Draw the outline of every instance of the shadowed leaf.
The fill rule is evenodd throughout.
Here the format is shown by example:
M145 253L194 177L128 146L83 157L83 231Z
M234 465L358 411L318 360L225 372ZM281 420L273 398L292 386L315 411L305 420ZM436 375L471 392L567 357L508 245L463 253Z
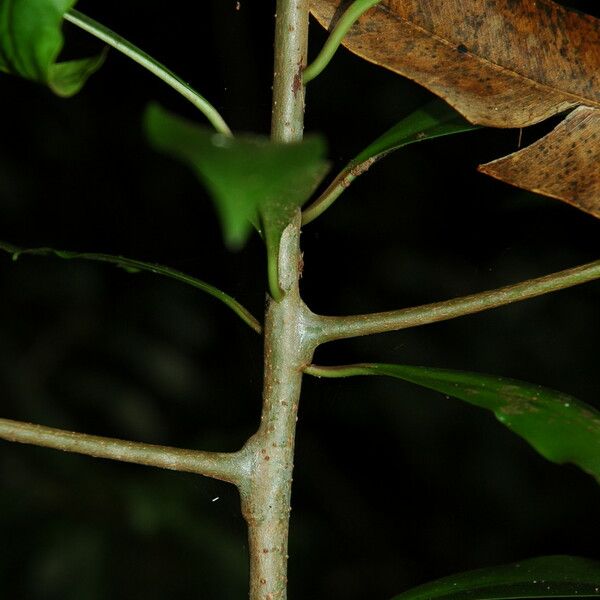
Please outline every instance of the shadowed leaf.
M507 565L480 569L446 577L417 587L394 597L393 600L504 600L549 598L600 597L600 563L582 558L567 556L550 556L530 559Z
M410 144L448 135L477 129L479 127L470 123L444 102L434 100L423 107L413 112L379 137L360 153L352 162L356 165L371 159L377 160L385 156L389 153Z
M64 14L75 5L76 0L0 0L0 71L15 74L31 80L46 84L58 95L67 97L77 93L90 75L100 67L104 59L104 54L95 57L56 63L56 60L63 46L63 39L61 28Z
M188 164L205 184L213 197L221 222L226 243L233 248L239 247L246 242L254 224L262 233L267 246L271 292L274 297L279 297L276 268L279 243L283 230L290 223L299 207L307 200L326 173L329 164L323 158L326 148L323 138L308 135L302 142L289 144L274 144L267 138L249 135L229 138L174 115L153 104L147 111L146 122L149 137L156 148Z
M600 111L582 106L573 111L550 133L535 143L524 149L502 158L480 166L479 171L522 188L562 200L600 219Z
M196 288L216 298L225 304L253 329L261 334L261 325L253 315L233 298L224 292L213 286L191 276L171 268L156 264L123 257L97 253L82 253L46 248L37 248L23 249L4 242L0 242L0 249L12 255L13 260L17 260L22 255L55 256L64 259L81 259L114 264L129 273L138 273L142 271L146 271L173 279Z
M435 100L415 111L399 122L369 145L344 168L316 201L303 212L303 222L308 223L325 211L358 176L366 172L374 163L393 151L414 143L448 135L469 131L480 127L470 123L444 102Z
M338 367L309 367L306 372L317 376L340 377L355 375L384 375L404 380L442 393L492 411L501 423L522 437L547 459L556 463L573 463L594 477L600 484L600 413L594 408L563 393L521 381L476 373L392 364L358 364Z

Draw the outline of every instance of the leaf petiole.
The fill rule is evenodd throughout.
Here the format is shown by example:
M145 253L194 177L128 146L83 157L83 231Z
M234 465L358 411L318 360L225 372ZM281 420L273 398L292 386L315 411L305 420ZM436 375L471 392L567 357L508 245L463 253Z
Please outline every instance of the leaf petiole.
M73 8L64 15L64 19L87 32L111 46L149 71L168 85L188 100L201 111L217 131L222 134L231 137L231 130L215 107L203 96L166 67L138 47L100 23Z
M380 2L382 0L355 0L344 13L334 28L316 59L304 70L303 77L303 83L305 84L317 77L326 67L333 57L346 34L355 22L368 10Z

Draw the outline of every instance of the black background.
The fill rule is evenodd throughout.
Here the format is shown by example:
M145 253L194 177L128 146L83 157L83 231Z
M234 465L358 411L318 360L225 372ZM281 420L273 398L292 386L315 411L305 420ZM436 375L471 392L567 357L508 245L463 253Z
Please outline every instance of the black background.
M486 413L440 395L379 378L321 381L306 378L300 411L290 547L290 598L386 599L416 584L454 572L546 554L574 554L600 559L599 486L575 467L550 465ZM0 257L0 402L2 416L91 433L201 449L234 450L255 430L260 412L261 340L216 301L172 281L84 262L24 257L15 263ZM141 126L144 108L151 99L193 119L196 110L136 65L112 50L106 64L77 97L63 101L40 86L6 76L0 76L0 238L21 245L114 253L173 266L225 289L258 315L264 310L264 252L257 238L235 255L225 250L211 202L190 171L148 149ZM519 191L477 173L476 165L517 150L518 130L483 130L409 147L388 157L352 186L325 215L305 228L303 295L311 309L329 315L398 308L484 290L597 259L598 221L561 203ZM204 478L0 443L0 585L4 597L33 599L178 598L238 599L247 596L246 535L234 488ZM318 350L317 362L328 364L362 361L399 362L486 372L524 379L564 391L598 407L599 285L594 283L532 301L423 328L329 345ZM192 9L185 3L81 1L77 6L150 52L212 100L235 130L269 133L274 1L204 0ZM343 51L309 89L305 128L327 136L334 173L369 142L431 96L425 90ZM68 25L66 56L98 52L99 43ZM556 120L523 131L524 144L539 138ZM316 24L310 33L313 57L326 36ZM572 2L573 7L599 14L596 2Z

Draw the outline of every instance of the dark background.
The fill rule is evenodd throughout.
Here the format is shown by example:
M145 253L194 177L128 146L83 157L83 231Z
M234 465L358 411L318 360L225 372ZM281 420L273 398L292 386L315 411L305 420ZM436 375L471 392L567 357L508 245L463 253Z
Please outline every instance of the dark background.
M546 554L574 554L600 559L599 487L575 467L548 464L486 412L395 381L373 378L329 381L306 378L300 411L290 547L290 598L386 599L416 584L454 572ZM103 435L211 450L237 450L258 424L261 389L261 340L216 300L169 280L79 261L24 257L15 263L0 256L0 400L1 416ZM193 119L196 111L167 87L113 50L104 66L72 100L57 99L42 87L7 76L0 76L0 238L17 244L119 254L173 266L221 287L259 315L264 308L264 251L258 238L234 255L224 248L211 202L190 171L148 149L141 126L142 111L151 99ZM485 130L404 148L378 164L302 235L305 265L301 289L310 308L328 315L398 308L488 289L598 259L598 221L561 203L519 191L477 173L476 165L517 150L518 130ZM0 442L0 586L6 598L84 600L111 598L239 599L247 596L247 544L235 489L213 480ZM524 379L564 391L598 407L599 284L591 284L479 315L412 330L329 345L318 350L317 362L386 361L480 371ZM77 7L132 40L172 68L213 101L236 131L269 132L274 1L254 0L204 0L195 12L184 3L81 1ZM341 50L328 70L309 86L306 130L323 132L329 140L334 173L369 142L431 96L423 89ZM98 51L100 43L68 25L66 55L78 56ZM523 131L525 145L546 132L555 121ZM310 33L313 57L326 36L316 24ZM597 3L572 1L574 7L599 14Z

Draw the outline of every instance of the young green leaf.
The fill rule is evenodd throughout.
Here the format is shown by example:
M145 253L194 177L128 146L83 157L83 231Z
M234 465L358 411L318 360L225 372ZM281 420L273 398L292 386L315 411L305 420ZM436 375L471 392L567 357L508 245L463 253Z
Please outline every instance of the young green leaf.
M191 276L171 268L160 265L123 257L97 253L82 253L46 248L37 248L23 249L4 242L0 242L0 249L11 254L14 261L22 255L54 256L65 259L80 259L111 263L130 273L137 273L141 271L147 271L176 280L196 288L216 298L225 304L232 310L247 324L257 332L261 334L261 326L257 319L244 307L232 297L215 287Z
M72 8L77 0L0 0L0 70L48 85L56 95L68 97L79 91L89 76L100 67L104 59L104 54L94 57L57 63L56 60L63 46L61 26L65 12Z
M480 127L468 122L445 102L436 99L407 116L373 142L352 160L344 168L317 200L303 211L303 223L307 224L316 218L326 210L358 176L366 172L374 163L393 151L414 143L448 135L474 130Z
M384 375L404 380L462 400L474 405L491 410L499 421L515 433L522 437L547 459L556 463L573 463L594 477L600 484L600 413L592 407L568 395L539 386L511 379L474 373L432 368L387 364L357 364L337 367L310 366L305 372L316 376L341 377L356 375Z
M582 558L567 556L549 556L530 559L506 565L480 569L446 577L417 587L394 597L393 600L504 600L550 598L600 597L600 563Z
M277 299L280 295L277 280L277 259L281 234L301 206L313 192L327 171L328 165L324 158L326 147L321 137L309 136L299 143L283 144L273 143L266 138L246 135L228 138L168 112L156 105L151 105L146 113L146 125L149 138L156 148L188 164L205 184L211 194L220 218L226 243L232 248L238 248L245 243L254 224L262 233L267 247L271 295Z

